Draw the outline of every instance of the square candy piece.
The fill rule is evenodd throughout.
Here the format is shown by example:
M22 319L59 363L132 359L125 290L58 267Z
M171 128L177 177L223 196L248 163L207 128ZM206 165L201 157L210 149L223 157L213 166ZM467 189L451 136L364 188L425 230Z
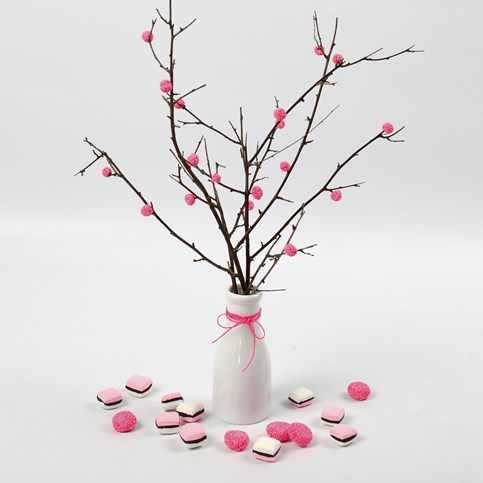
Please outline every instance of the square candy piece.
M97 399L100 405L104 409L113 409L119 406L122 402L122 396L116 389L112 388L108 388L101 391L97 394Z
M155 422L158 429L161 434L173 434L179 431L180 422L179 415L175 412L162 412L157 415Z
M125 386L129 394L136 397L144 397L151 388L153 383L151 379L148 377L140 375L132 375L126 382Z
M176 411L179 415L181 421L186 422L192 423L200 420L204 412L204 407L201 402L191 401L185 401L176 407Z
M291 404L299 408L307 406L312 404L315 396L313 392L309 389L305 387L299 387L289 392L288 398Z
M252 449L252 452L255 458L263 461L272 462L276 460L279 454L281 447L281 442L276 439L268 437L259 437Z
M346 446L352 443L355 438L356 438L357 434L357 430L354 428L345 424L340 424L328 430L333 441L337 444L341 446Z
M175 410L179 404L183 403L185 401L180 393L170 393L163 396L162 395L161 401L161 405L164 410L168 411Z
M344 419L345 413L344 408L339 406L329 405L322 408L321 417L323 423L329 426L333 426L340 423Z
M179 431L181 439L186 445L190 449L198 447L204 444L207 439L206 431L203 426L199 423L191 423L183 426Z

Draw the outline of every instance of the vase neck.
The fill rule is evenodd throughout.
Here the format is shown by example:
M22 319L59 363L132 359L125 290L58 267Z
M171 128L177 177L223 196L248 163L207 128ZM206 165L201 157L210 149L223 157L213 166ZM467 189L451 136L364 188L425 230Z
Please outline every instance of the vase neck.
M260 308L262 293L259 292L255 294L251 295L244 295L234 294L227 290L226 296L227 304L227 308L229 312L239 315L244 316L249 316L254 314L258 312Z

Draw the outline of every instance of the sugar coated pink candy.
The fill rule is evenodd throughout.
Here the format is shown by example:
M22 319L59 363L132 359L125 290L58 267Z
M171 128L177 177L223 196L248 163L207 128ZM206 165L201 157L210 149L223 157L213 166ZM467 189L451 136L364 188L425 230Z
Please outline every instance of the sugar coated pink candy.
M347 390L349 394L353 399L361 401L366 400L369 396L371 391L369 386L363 382L357 381L349 384Z
M142 39L146 42L152 42L153 38L153 33L152 35L151 31L144 31L142 34Z
M244 451L247 447L249 443L249 438L248 434L243 431L239 430L230 430L225 433L224 437L224 441L227 447L232 450L239 452Z
M279 129L283 129L286 125L285 121L281 121L277 124L277 128Z
M221 175L217 172L212 175L211 179L213 183L220 183L221 181Z
M141 214L146 217L152 215L154 211L151 205L147 204L141 208Z
M288 172L290 170L291 166L287 161L284 161L280 163L280 167L281 171L286 172Z
M333 63L337 65L342 63L344 61L344 57L340 54L334 54L334 56L332 58Z
M112 169L109 167L104 167L102 170L102 175L105 177L110 177L112 174Z
M284 248L284 252L287 256L292 257L296 255L297 253L297 248L292 244L286 244Z
M312 432L309 427L302 423L292 423L288 429L288 434L291 440L295 442L301 447L306 447L312 441L313 437Z
M268 424L266 428L266 431L269 437L279 440L281 442L286 442L290 440L288 433L288 428L290 427L290 423L284 422L276 421Z
M319 45L317 45L314 47L314 51L316 55L320 56L324 55L324 51L323 46Z
M384 132L384 133L389 135L389 134L393 133L394 129L394 126L390 123L384 123L382 127L382 129Z
M164 93L168 93L172 90L173 86L171 82L168 80L162 80L160 83L160 90Z
M185 107L186 105L185 101L182 99L180 99L175 102L174 107L176 109L181 109Z
M194 154L190 154L187 159L188 163L194 166L198 166L199 162L199 157L197 154L193 153Z
M281 108L276 108L273 114L276 120L279 121L279 122L284 120L287 116L287 114L285 110Z
M254 209L254 202L250 200L248 202L248 211L250 211Z
M257 186L253 186L251 193L254 199L259 200L263 197L263 191L261 187Z
M333 190L331 193L330 197L333 201L337 202L341 200L342 196L342 194L340 190Z
M188 206L191 206L195 204L196 198L194 194L190 193L189 193L185 195L185 201Z
M132 412L128 411L122 411L115 414L112 419L112 424L115 430L122 433L132 431L135 427L137 422L136 417Z

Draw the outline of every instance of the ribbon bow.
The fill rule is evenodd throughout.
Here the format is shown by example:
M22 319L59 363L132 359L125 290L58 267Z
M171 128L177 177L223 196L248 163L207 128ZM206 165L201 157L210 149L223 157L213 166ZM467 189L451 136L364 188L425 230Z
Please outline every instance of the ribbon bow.
M225 313L219 315L217 319L217 323L219 327L227 330L211 343L215 343L228 333L232 329L242 325L247 325L253 336L253 347L252 354L248 363L242 371L243 372L249 367L252 362L255 355L257 340L262 340L265 336L265 331L259 320L261 316L261 309L255 314L248 316L243 316L229 312L227 308ZM235 325L227 326L223 325L220 321L220 317L225 317ZM258 335L256 332L255 323L260 328L262 335Z

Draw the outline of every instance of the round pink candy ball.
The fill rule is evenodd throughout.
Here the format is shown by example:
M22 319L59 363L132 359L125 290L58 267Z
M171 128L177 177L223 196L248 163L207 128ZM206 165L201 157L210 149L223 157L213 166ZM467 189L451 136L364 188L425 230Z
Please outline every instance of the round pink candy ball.
M180 99L175 102L174 107L176 109L183 109L186 105L185 101L182 99Z
M290 423L275 421L276 422L269 423L266 428L266 431L269 437L276 439L281 442L286 442L290 440L290 438L288 434L288 430L290 426Z
M389 135L389 134L393 133L394 129L394 128L393 124L389 123L384 123L382 127L382 129L384 132L384 133Z
M213 183L220 183L221 181L221 175L217 172L212 175L211 179Z
M322 45L317 45L314 47L314 51L316 55L320 56L324 55L324 49Z
M332 190L330 197L333 201L337 202L341 200L342 196L342 194L340 190L334 190L333 192Z
M232 450L239 452L244 451L247 447L249 443L249 438L248 434L243 431L239 430L230 430L225 433L224 437L224 441L227 447Z
M284 252L287 256L292 257L296 255L297 253L297 248L292 244L286 244L284 248Z
M190 154L187 159L188 163L194 166L198 166L199 162L199 157L197 154L193 153L194 154Z
M288 429L288 434L291 440L297 443L301 447L305 447L309 445L312 440L313 436L312 432L309 427L302 423L292 423Z
M108 176L109 178L112 174L112 169L109 167L104 167L102 170L102 175L107 178Z
M151 205L147 204L141 208L141 214L146 217L152 215L154 211Z
M196 198L194 194L190 193L189 193L185 195L185 201L188 206L191 206L195 204Z
M339 54L334 54L334 56L332 58L333 63L337 65L340 64L344 61L344 59L343 55Z
M363 382L357 381L349 384L347 390L350 396L354 399L360 401L366 400L369 396L371 391L369 386Z
M252 189L251 193L254 199L259 200L263 197L263 192L262 188L258 186L254 186Z
M281 121L277 124L277 128L279 129L283 129L286 125L285 121Z
M137 422L136 417L132 412L128 411L121 411L114 415L112 419L112 423L113 427L116 431L121 433L128 432L132 431L135 427Z
M279 122L284 120L287 116L287 114L285 110L281 108L276 108L273 114L276 120L279 121Z
M280 163L280 167L281 171L286 172L288 172L290 170L291 166L287 161L284 161Z
M162 80L160 83L160 90L164 93L168 93L172 90L173 86L171 82L168 80Z
M153 38L153 33L152 35L151 31L144 31L142 34L142 38L145 42L149 43L152 42Z
M254 209L254 205L255 206L253 201L249 200L248 203L248 211L250 211Z

